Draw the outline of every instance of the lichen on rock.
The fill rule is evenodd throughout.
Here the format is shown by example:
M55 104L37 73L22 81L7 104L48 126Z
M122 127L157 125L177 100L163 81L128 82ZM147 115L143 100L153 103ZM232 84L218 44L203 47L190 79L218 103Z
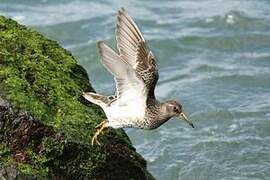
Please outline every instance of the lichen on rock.
M15 178L22 177L29 177L39 179L46 179L50 178L61 179L153 179L146 169L146 162L134 149L124 131L111 129L101 136L102 146L91 146L89 141L95 130L95 126L105 118L104 114L100 108L85 101L81 96L83 91L94 91L90 84L86 71L78 64L70 52L60 47L57 42L49 40L37 32L25 27L10 19L0 16L0 131L0 175L14 170Z

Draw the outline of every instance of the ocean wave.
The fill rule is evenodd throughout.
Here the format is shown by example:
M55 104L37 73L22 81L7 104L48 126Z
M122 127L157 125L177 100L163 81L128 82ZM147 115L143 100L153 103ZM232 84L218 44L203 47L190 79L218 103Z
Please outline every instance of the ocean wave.
M31 5L32 4L17 3L19 4L1 3L0 6L0 10L1 14L4 14L26 25L35 26L48 26L65 23L70 22L74 22L82 20L88 20L96 17L103 16L115 13L110 5L111 4L82 1L69 1L65 3L39 3Z

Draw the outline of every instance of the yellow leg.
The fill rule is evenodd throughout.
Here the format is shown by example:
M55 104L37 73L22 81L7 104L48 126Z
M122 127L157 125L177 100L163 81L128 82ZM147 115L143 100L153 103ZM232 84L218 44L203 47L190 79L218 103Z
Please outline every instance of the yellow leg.
M98 128L96 132L92 138L91 145L92 143L92 147L96 142L96 144L101 145L98 140L99 139L97 139L99 134L105 129L108 128L108 123L106 120L100 123L100 124L95 127Z
M99 128L100 127L105 123L108 121L105 120L103 121L96 126L95 128Z

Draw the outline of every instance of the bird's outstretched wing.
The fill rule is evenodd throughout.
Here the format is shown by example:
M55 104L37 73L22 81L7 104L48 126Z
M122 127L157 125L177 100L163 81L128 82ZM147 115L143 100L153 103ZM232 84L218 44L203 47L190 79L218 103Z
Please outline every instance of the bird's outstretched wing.
M101 57L101 61L104 66L114 77L116 84L116 88L117 102L121 104L124 104L136 101L139 99L142 103L146 101L145 84L144 84L142 79L138 76L132 67L127 63L113 50L102 41L99 41L97 44L99 52ZM145 103L143 104L137 104L142 107Z
M117 46L119 50L120 57L134 69L137 75L139 75L143 81L145 85L148 97L154 97L154 90L159 77L158 73L158 69L155 60L154 56L149 49L147 44L142 35L138 27L133 20L123 8L118 11L117 20L116 38L117 42Z

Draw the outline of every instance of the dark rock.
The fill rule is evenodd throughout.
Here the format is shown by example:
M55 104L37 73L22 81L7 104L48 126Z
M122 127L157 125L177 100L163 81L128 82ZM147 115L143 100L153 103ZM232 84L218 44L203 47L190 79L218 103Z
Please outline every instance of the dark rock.
M96 125L102 121L105 116L100 108L84 100L81 96L83 91L94 91L90 84L86 71L77 64L71 53L61 47L55 42L47 39L40 34L19 24L12 20L0 16L0 139L0 178L11 179L122 179L154 179L146 170L146 162L133 148L129 139L123 130L110 129L100 137L101 146L90 146L90 138L94 135Z

